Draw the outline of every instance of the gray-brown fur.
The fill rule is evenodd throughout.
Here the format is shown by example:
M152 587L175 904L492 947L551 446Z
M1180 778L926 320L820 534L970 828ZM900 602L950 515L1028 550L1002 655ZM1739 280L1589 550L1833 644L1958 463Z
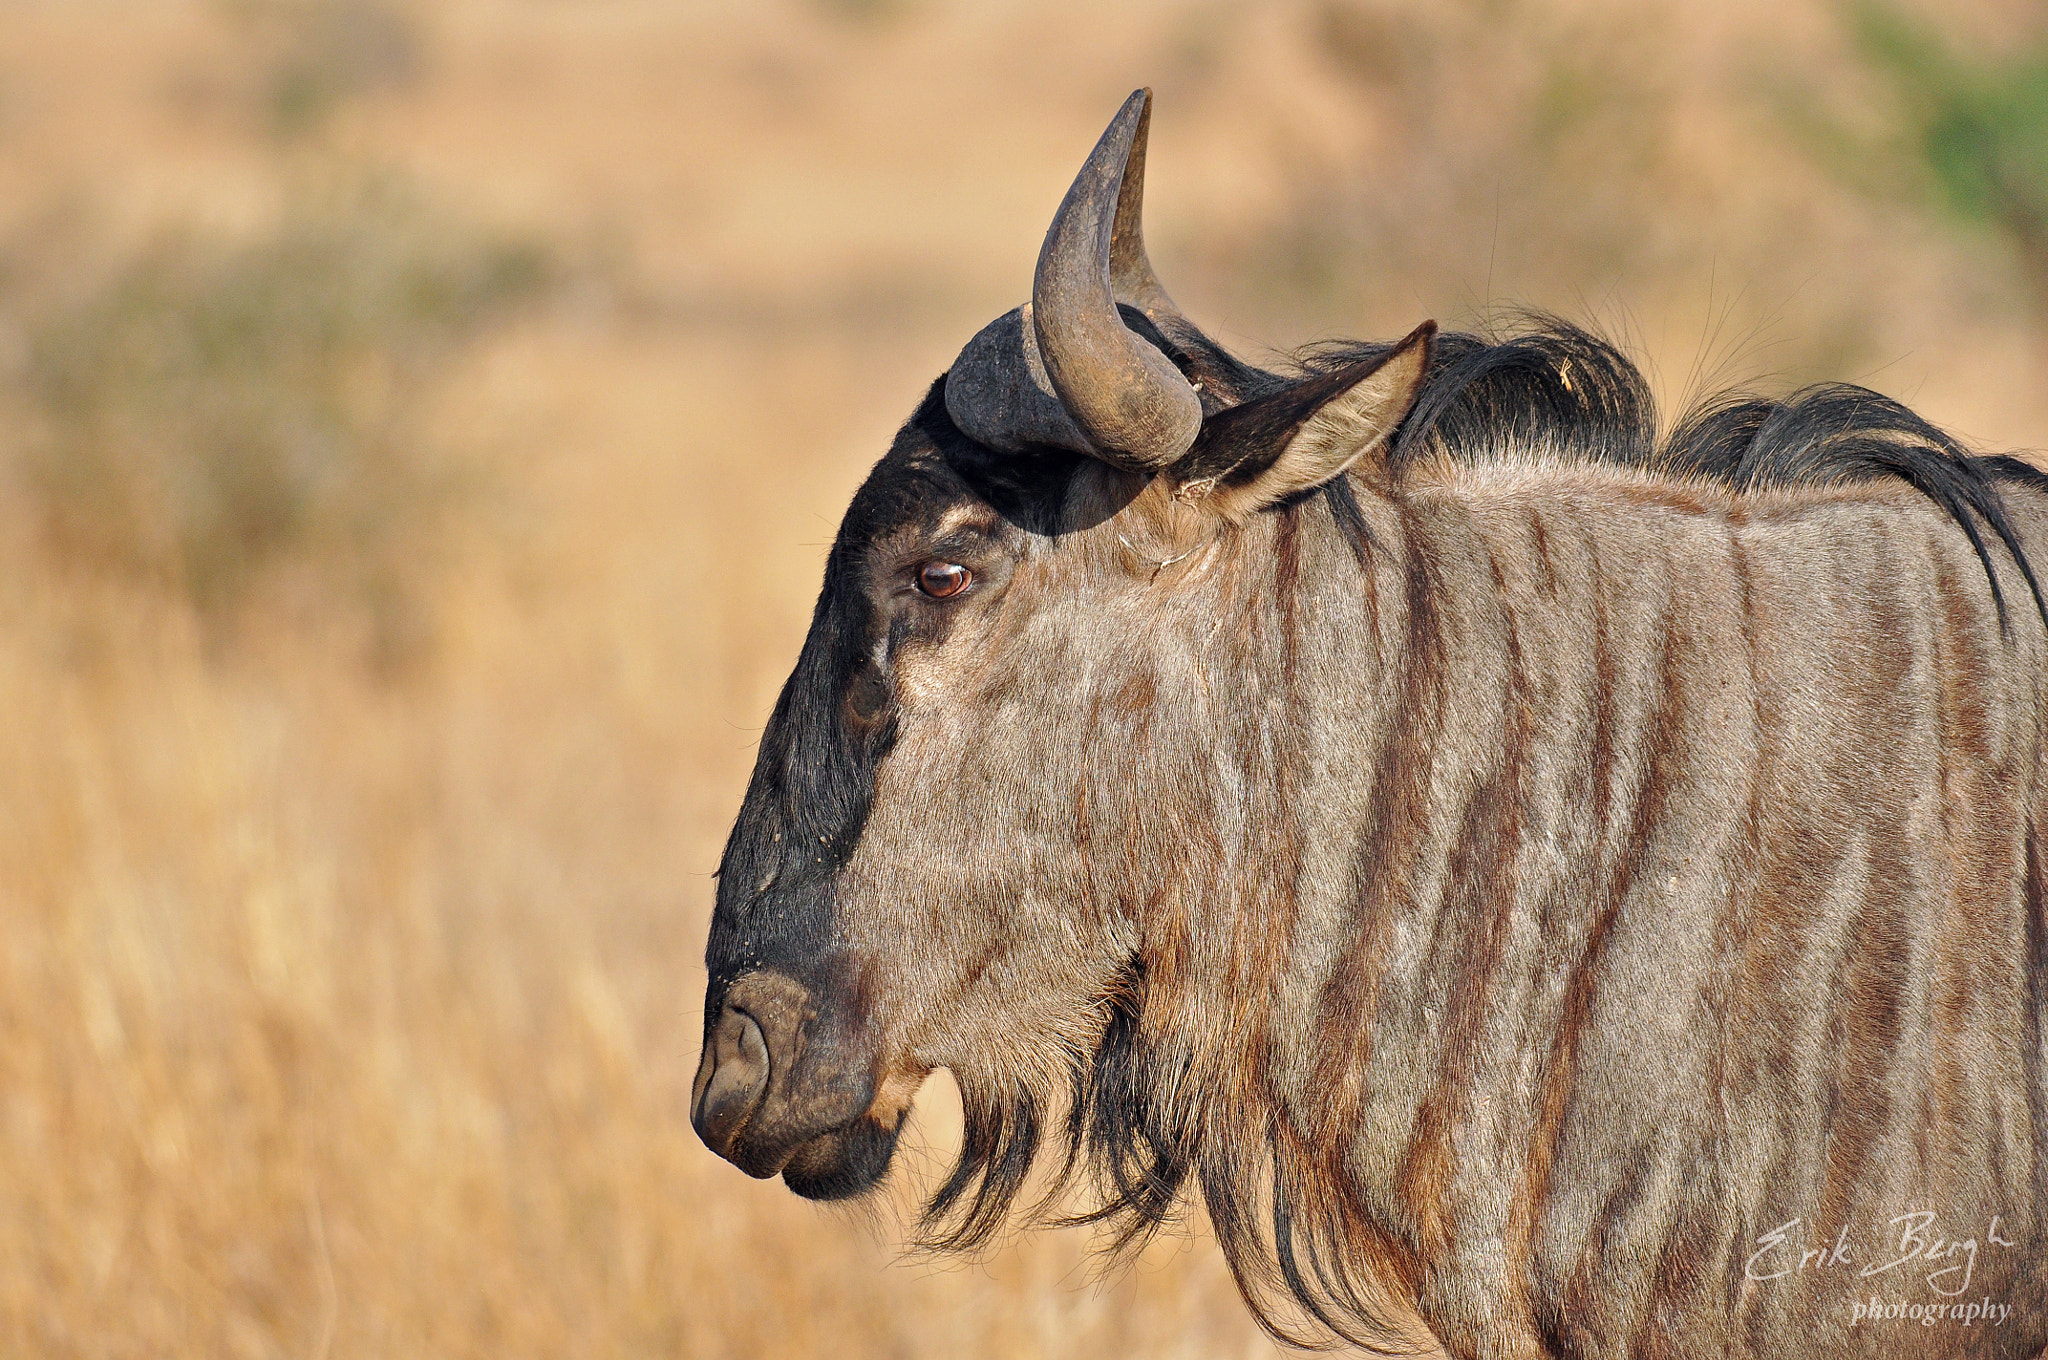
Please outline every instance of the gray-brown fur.
M1974 462L1890 403L1755 406L1658 443L1634 370L1587 336L1551 328L1511 355L1465 336L1317 355L1294 377L1250 371L1201 340L1125 320L1243 426L1242 453L1147 476L1066 452L999 454L960 433L937 386L848 511L805 651L778 707L721 872L696 1114L709 1142L749 1170L828 1197L875 1184L920 1078L950 1068L969 1111L962 1168L934 1197L933 1235L974 1246L1001 1220L1044 1137L1067 1144L1071 1192L1129 1237L1200 1198L1255 1309L1280 1331L1475 1357L2035 1355L2048 1341L2047 847L2048 630L2022 553L2048 553L2048 492L2016 465ZM2003 1323L1851 1321L1856 1301L1943 1302L1960 1256L1875 1274L1913 1211L1938 1215L1922 1236L1975 1242L1966 1298L2005 1305ZM1299 485L1345 404L1407 418L1312 490ZM916 569L932 559L969 567L974 585L951 599L918 593ZM1832 1263L1757 1279L1841 1241Z

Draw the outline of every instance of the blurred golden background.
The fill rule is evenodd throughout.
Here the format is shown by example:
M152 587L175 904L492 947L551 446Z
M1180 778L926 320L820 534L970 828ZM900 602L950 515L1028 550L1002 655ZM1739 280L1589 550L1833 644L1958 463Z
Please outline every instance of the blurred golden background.
M1096 0L0 0L0 1352L41 1356L1248 1356L1268 1354L1198 1230L1103 1283L1076 1233L1035 1233L970 1266L902 1258L900 1217L952 1137L943 1079L926 1092L900 1175L879 1211L821 1210L714 1160L687 1126L712 870L775 691L797 651L837 514L898 423L974 329L1025 297L1039 236L1086 149L1132 86L1157 88L1148 207L1153 258L1184 307L1250 356L1332 334L1394 336L1427 316L1470 328L1534 305L1599 325L1634 348L1668 404L1728 381L1862 380L1991 448L2028 447L2048 428L2048 15L2037 0L1851 6L1824 0Z

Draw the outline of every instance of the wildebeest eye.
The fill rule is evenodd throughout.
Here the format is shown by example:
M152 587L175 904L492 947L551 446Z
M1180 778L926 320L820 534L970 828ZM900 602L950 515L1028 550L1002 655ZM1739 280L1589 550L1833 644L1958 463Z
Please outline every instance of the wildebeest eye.
M973 573L959 564L930 560L919 567L917 579L920 590L933 598L947 598L959 594L971 583Z

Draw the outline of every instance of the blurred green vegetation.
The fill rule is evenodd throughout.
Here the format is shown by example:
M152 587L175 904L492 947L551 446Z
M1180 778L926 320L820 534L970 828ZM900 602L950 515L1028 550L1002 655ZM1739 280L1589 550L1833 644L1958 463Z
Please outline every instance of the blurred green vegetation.
M250 47L250 67L259 74L252 94L260 120L282 139L306 138L323 132L332 116L353 99L404 88L419 79L426 65L426 43L418 24L405 12L379 0L228 0L228 12L241 24Z
M1881 92L1877 112L1857 123L1799 106L1794 113L1841 175L1871 193L1931 208L1953 221L1996 234L2008 244L2029 286L2036 318L2048 323L2048 31L2011 49L1983 56L1961 50L1932 23L1886 0L1853 0L1844 9L1854 52Z
M0 243L0 475L25 509L53 564L162 590L189 603L218 640L231 638L256 607L282 605L311 619L344 614L367 624L369 659L382 670L410 663L431 643L426 585L455 520L451 512L479 488L479 463L434 425L436 403L466 353L552 290L564 275L560 255L543 241L478 227L325 135L350 103L407 86L424 72L426 40L411 11L387 0L217 0L235 41L236 92L267 144L281 206L262 226L237 234L171 224L123 245L90 203L58 209Z
M160 583L188 596L210 620L228 622L254 590L286 569L309 570L325 593L348 592L372 608L380 647L393 648L404 631L405 576L431 557L432 527L463 480L458 459L427 432L431 401L466 348L546 290L558 267L545 247L454 223L402 189L385 184L307 196L256 237L233 242L187 231L161 237L72 287L29 299L21 288L0 295L20 338L8 394L27 417L0 445L60 561ZM15 284L49 259L48 247L19 247Z

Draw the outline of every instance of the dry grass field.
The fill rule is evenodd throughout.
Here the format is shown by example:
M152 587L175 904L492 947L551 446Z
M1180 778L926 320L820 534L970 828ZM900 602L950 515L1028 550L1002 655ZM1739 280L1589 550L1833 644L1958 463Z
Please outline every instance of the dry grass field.
M902 1218L948 1148L947 1090L928 1089L890 1200L869 1214L822 1210L714 1160L687 1126L713 866L775 689L796 653L837 513L898 422L974 328L1024 295L1039 234L1080 156L1131 86L1158 87L1149 205L1156 261L1187 309L1245 347L1481 321L1524 303L1599 322L1637 347L1672 402L1715 378L1859 378L1996 447L2048 440L2042 342L2003 246L1847 184L1789 131L1788 100L1870 106L1837 10L1817 1L1147 0L1120 7L1066 0L436 0L0 0L0 1354L57 1357L1235 1357L1268 1354L1198 1228L1102 1282L1076 1233L1027 1235L972 1265L903 1257ZM2036 6L1985 2L1942 9L1957 44L1993 50L2035 34Z

